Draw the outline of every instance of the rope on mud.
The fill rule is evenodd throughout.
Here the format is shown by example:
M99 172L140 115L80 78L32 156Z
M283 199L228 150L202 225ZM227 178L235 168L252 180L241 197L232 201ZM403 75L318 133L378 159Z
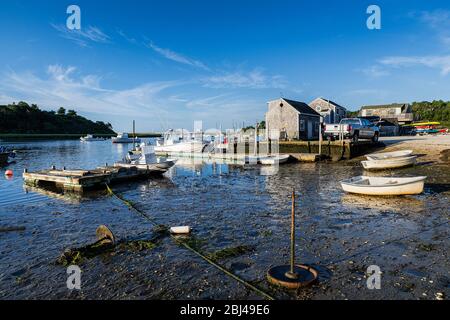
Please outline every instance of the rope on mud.
M212 260L202 253L191 246L187 243L179 240L174 236L170 233L170 237L177 243L181 245L207 262L238 282L269 300L274 300L276 299L267 293L248 282L236 275L217 263ZM122 202L126 205L131 209L143 217L151 223L156 226L160 226L154 219L144 212L139 209L131 202L127 200L121 196L114 193L107 183L106 185L107 191L109 195L113 196Z

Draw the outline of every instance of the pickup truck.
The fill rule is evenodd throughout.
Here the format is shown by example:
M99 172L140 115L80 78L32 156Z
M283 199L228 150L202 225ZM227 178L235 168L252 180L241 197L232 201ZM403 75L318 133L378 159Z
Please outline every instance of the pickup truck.
M377 142L380 134L379 127L372 123L367 119L355 118L346 118L341 120L340 124L326 124L323 136L329 140L333 140L343 134L344 138L352 139L353 142L356 142L360 139L369 139L373 141L373 142Z

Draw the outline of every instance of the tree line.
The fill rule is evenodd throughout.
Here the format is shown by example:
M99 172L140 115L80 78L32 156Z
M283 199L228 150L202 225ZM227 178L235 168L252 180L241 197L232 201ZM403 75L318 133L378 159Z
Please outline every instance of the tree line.
M450 101L436 100L430 102L429 101L415 102L411 104L414 116L414 121L436 121L441 122L444 124L450 124ZM347 117L356 117L359 115L359 111L347 111Z
M48 111L42 110L35 104L30 105L25 102L21 102L5 105L0 105L0 133L5 134L115 134L111 124L100 121L95 122L78 115L76 111L72 109L67 110L61 106L57 111Z

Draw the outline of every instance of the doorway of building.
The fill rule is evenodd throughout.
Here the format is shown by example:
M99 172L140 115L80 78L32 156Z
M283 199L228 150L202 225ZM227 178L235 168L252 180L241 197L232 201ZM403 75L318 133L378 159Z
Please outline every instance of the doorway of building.
M308 140L311 140L313 137L313 122L311 121L307 121L307 136Z

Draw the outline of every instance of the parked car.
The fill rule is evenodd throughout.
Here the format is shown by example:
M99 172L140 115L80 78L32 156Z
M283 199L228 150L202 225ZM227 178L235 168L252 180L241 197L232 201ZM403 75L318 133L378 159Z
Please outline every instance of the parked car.
M344 138L350 139L354 142L356 142L360 139L369 139L373 141L373 142L377 142L380 135L380 131L379 127L369 121L370 120L359 118L346 118L341 120L340 124L326 124L324 132L324 137L330 140L334 140L342 134Z

